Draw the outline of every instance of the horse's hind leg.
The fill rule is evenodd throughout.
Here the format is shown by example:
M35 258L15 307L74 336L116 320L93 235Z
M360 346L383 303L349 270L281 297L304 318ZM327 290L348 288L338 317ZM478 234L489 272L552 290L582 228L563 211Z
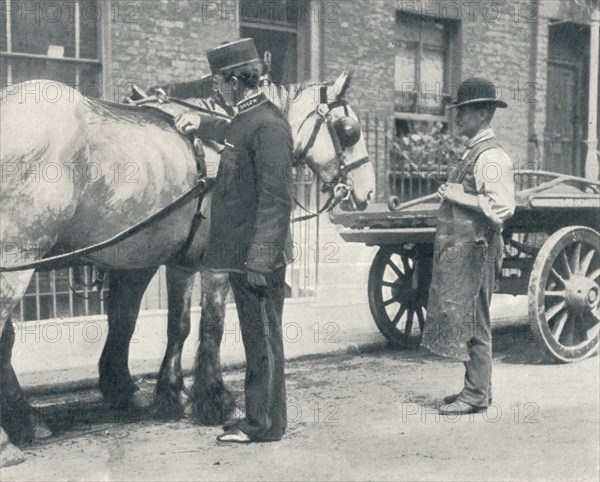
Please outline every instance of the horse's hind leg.
M0 337L2 336L7 321L13 309L24 293L33 274L33 270L26 271L6 273L0 273ZM10 364L11 350L7 351L5 350L0 355L2 358L0 369L0 399L7 402L11 402L20 399L24 400L22 391L18 383ZM6 433L0 427L0 467L4 467L17 464L23 461L25 458L21 451L11 444ZM7 366L10 367L10 372L11 376L7 377L4 372L7 371ZM4 343L0 344L0 352L5 348ZM12 330L12 325L7 331ZM12 343L7 344L12 348ZM8 359L8 364L4 361Z
M137 409L142 408L143 403L135 399L135 393L138 389L131 377L128 364L130 342L134 331L143 295L158 267L137 270L115 270L109 272L109 291L107 297L108 336L99 363L99 388L105 399L114 408L120 410Z
M6 322L0 340L0 380L2 381L1 406L0 410L2 423L11 440L17 444L29 443L35 440L39 440L50 437L52 433L37 413L26 400L11 363L12 351L15 341L15 332L10 316Z
M191 298L195 273L172 266L167 266L166 277L168 296L168 342L166 352L161 365L156 386L152 411L155 417L165 419L180 419L184 414L187 394L185 389L181 364L181 358L184 343L190 332L190 320Z
M200 338L195 361L194 372L194 380L192 388L192 399L193 415L204 425L216 425L224 422L231 416L235 409L235 398L223 381L220 360L220 346L224 330L225 306L227 295L229 291L229 279L227 273L217 273L209 271L202 271L201 277L202 285Z

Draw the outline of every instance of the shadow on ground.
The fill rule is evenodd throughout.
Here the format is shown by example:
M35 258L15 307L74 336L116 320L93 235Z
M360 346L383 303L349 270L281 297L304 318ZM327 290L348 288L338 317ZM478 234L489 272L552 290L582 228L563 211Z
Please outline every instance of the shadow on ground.
M509 364L538 365L552 365L557 363L547 352L544 346L536 338L528 325L516 325L514 326L505 326L494 329L493 334L493 353L494 361ZM418 346L408 348L396 346L382 339L382 343L376 343L363 347L348 350L348 354L377 354L381 356L388 356L405 359L418 363L426 363L432 360L443 361L447 359L428 352Z
M105 431L115 424L164 423L156 421L143 412L115 411L106 406L97 388L34 397L34 404L41 420L45 420L55 436L48 440L53 443L58 439L71 439L87 434ZM338 373L356 368L357 359L363 369L379 370L381 363L388 359L402 362L403 365L414 365L416 370L423 365L458 362L437 356L419 348L406 349L395 347L386 342L382 337L381 343L374 343L360 347L356 345L345 352L323 356L312 356L294 360L288 364L288 374L290 385L299 389L314 388L320 384L318 379L309 376L305 381L302 373L319 370L319 364L328 365L327 359L335 358L335 371ZM493 335L493 354L495 363L521 365L552 365L557 363L546 353L545 348L537 341L528 326L511 326L495 329ZM228 380L239 402L243 402L243 371L230 369L227 376L234 380ZM156 380L149 378L142 378L137 381L141 394L149 403L152 399ZM439 401L424 394L411 392L407 394L407 401L430 407L439 405ZM320 381L325 386L330 383L326 378Z

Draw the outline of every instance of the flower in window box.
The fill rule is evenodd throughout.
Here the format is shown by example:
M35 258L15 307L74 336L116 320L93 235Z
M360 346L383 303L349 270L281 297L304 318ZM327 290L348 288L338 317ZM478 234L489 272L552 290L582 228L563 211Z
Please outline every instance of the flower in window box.
M428 124L429 129L396 138L393 143L392 160L392 170L399 175L421 178L436 177L444 179L447 173L447 166L457 161L465 148L460 137L444 132L444 125L440 122Z

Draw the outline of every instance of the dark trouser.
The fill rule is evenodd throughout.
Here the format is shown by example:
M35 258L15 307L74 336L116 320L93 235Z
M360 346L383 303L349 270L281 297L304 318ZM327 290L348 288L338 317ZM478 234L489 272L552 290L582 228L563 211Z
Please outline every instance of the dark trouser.
M466 371L464 379L464 387L459 396L460 400L479 407L486 407L490 405L492 400L492 339L490 309L490 305L494 288L497 265L492 262L487 262L484 267L483 280L476 305L476 323L474 335L470 340L468 344L469 355L470 359L465 364Z
M286 394L284 368L284 358L282 328L282 315L285 292L285 267L268 277L268 287L263 290L257 290L249 285L245 274L230 273L230 280L237 308L246 358L245 391L246 416L237 426L253 440L278 440L284 435L287 422Z

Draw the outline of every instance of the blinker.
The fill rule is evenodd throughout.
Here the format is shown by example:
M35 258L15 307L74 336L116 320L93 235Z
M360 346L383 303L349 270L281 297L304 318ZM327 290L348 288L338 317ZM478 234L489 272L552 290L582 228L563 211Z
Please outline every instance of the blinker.
M334 123L334 128L342 148L347 148L353 146L359 141L361 133L359 124L356 120L348 116L337 119Z

